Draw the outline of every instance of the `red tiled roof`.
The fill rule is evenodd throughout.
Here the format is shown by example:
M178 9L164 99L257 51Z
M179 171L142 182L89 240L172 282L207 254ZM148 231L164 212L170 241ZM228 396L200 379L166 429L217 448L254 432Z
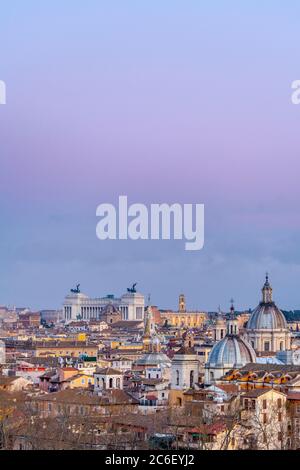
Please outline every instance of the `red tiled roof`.
M292 400L299 400L300 402L300 392L288 392L287 397L287 399Z

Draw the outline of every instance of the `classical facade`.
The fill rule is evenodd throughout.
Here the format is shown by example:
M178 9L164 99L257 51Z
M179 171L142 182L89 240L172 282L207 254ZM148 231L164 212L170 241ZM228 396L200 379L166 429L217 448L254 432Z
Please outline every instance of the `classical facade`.
M275 353L279 351L289 350L291 347L291 334L288 328L286 320L283 314L273 300L273 292L267 275L262 291L262 300L252 313L247 323L244 333L244 337L252 346L258 354Z
M133 289L128 289L127 293L118 298L113 295L109 295L101 298L90 298L81 292L80 291L78 286L77 289L73 289L70 294L66 296L63 306L64 317L65 323L69 323L79 319L87 321L94 320L101 320L104 312L108 305L112 305L115 309L119 311L121 315L121 319L127 321L136 321L144 319L144 296Z
M175 327L191 328L195 327L197 328L201 328L207 318L207 314L202 311L186 311L186 303L184 294L179 295L179 306L178 311L161 311L160 316L161 314L161 319L163 324L167 323L169 325Z

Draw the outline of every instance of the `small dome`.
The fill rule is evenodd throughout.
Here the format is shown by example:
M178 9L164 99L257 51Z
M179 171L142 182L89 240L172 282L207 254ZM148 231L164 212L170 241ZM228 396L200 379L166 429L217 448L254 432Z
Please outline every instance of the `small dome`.
M242 366L248 363L252 363L256 361L256 355L254 349L245 340L238 336L234 335L227 335L222 340L215 344L211 351L209 356L207 365L211 367L215 365L219 365L233 367L237 367Z
M161 352L159 353L151 353L143 355L141 358L136 361L137 366L138 365L165 365L167 366L171 364L171 361L167 355Z
M112 304L111 305L110 303L106 305L103 309L101 313L104 314L114 314L114 313L118 314L119 312L116 307Z

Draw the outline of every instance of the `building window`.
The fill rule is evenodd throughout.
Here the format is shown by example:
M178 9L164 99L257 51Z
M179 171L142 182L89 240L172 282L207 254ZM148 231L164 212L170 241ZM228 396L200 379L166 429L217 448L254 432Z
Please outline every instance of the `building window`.
M190 374L190 388L192 388L194 384L194 371L191 371Z
M278 400L277 398L277 404L278 408L281 408L282 406L282 401L280 397Z
M110 378L109 381L109 388L113 388L113 378Z
M280 343L280 350L281 352L284 348L284 345L282 341Z
M264 343L264 351L269 352L270 350L270 344L268 341Z
M180 371L176 370L176 385L179 386L179 372Z
M141 307L136 307L136 319L139 320L143 319L143 308Z
M278 441L282 441L282 433L280 432L278 432Z
M267 415L265 412L263 415L263 424L266 424L267 422Z
M266 410L267 408L267 401L265 398L263 401L263 409Z
M280 411L278 414L278 421L281 422L282 420L282 414Z

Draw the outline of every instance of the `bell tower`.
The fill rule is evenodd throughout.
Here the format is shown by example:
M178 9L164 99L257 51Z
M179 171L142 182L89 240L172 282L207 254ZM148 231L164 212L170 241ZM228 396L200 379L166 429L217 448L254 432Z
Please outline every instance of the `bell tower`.
M186 311L185 295L184 294L180 294L179 299L179 312L181 313L185 313Z
M235 314L234 302L232 298L231 300L231 305L229 317L227 321L227 335L238 335L238 321Z
M222 314L220 306L219 305L218 314L213 332L214 334L214 341L219 341L225 337L226 331L226 323L225 319Z
M151 344L152 340L151 335L152 337L151 330L152 314L152 310L150 306L149 306L146 313L145 318L145 324L144 333L142 338L143 344L143 348L144 352L151 352Z

